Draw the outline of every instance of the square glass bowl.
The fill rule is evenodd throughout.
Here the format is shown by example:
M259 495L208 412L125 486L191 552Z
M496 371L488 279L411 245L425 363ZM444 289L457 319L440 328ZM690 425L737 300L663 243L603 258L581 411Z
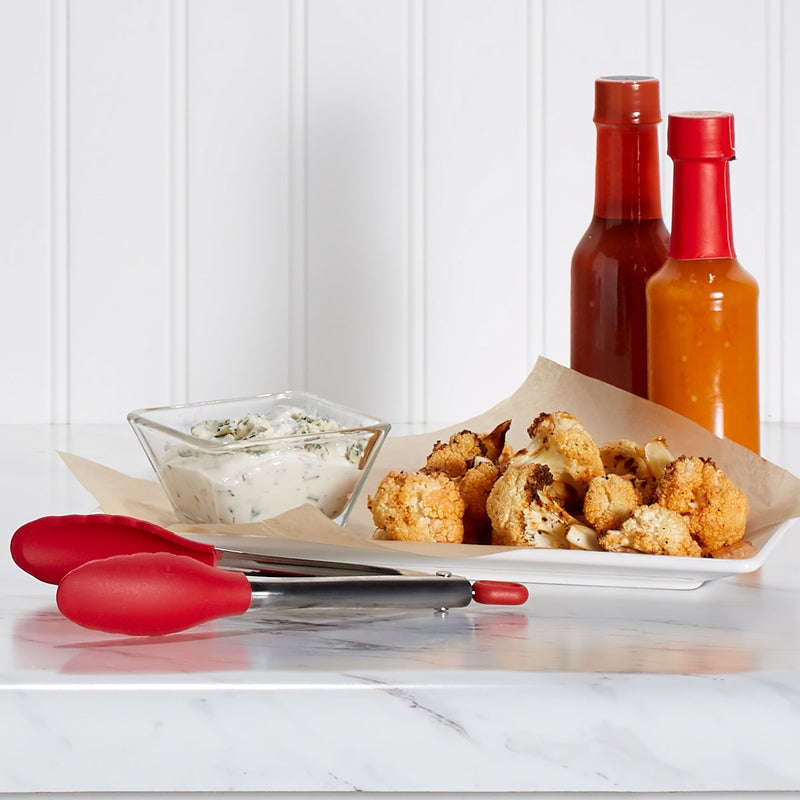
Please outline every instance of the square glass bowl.
M344 525L391 426L386 422L305 392L288 391L280 393L135 410L127 417L179 518L185 522L234 524L258 522L310 502L337 523Z

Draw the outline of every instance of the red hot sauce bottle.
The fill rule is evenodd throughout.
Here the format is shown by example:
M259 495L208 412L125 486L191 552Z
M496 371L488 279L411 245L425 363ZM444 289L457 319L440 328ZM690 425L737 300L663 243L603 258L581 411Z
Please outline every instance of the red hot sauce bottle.
M759 449L758 282L739 264L733 247L729 163L735 157L733 115L722 112L690 112L668 116L668 153L674 162L672 236L668 260L647 285L650 399L691 419L721 437L729 438L758 453Z
M661 120L658 79L632 75L596 79L594 120L597 132L594 215L586 232L575 250L571 265L571 367L580 372L647 398L647 354L645 288L648 278L661 267L667 256L669 235L662 218L660 187L658 125Z

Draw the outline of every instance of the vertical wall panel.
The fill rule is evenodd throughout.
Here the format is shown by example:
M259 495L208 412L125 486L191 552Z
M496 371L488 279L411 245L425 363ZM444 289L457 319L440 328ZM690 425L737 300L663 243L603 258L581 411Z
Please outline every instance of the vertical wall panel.
M407 8L402 0L314 0L308 3L307 36L307 319L308 389L394 420L408 419L408 310L407 115Z
M70 5L70 210L70 318L71 414L73 421L123 421L131 407L168 399L168 294L167 271L169 249L168 230L168 6L158 0L119 0L110 4L101 0L74 0Z
M169 205L168 213L169 253L169 401L184 402L188 399L188 189L187 147L188 127L188 0L170 0L168 76L169 88L169 129L168 133L169 159L168 169Z
M760 306L762 338L760 373L763 377L761 415L766 420L782 419L784 411L784 382L790 378L782 374L785 348L783 333L785 321L783 303L782 280L785 263L782 234L786 156L783 137L784 102L785 90L782 72L785 57L783 36L784 16L782 0L766 0L765 57L764 179L765 195L763 215L764 269Z
M735 248L740 261L757 279L761 288L760 318L762 407L769 408L780 384L779 365L773 365L768 357L769 342L766 321L772 312L774 293L765 291L770 284L766 259L766 181L767 167L766 144L766 13L764 0L738 4L734 14L728 0L670 0L665 6L665 105L671 111L713 109L734 113L737 158L731 165L731 188ZM666 180L671 194L671 170Z
M787 2L782 5L784 13L781 43L785 59L782 65L782 90L783 112L781 119L782 166L781 223L777 233L781 238L781 249L784 257L780 282L776 288L781 298L783 314L782 347L783 360L780 365L784 381L782 411L785 419L800 422L800 300L800 258L797 245L797 229L800 216L800 97L797 87L800 76L800 52L795 44L800 33L800 3Z
M570 266L573 251L591 219L593 209L595 162L595 128L593 122L594 80L602 75L650 74L648 4L633 0L620 0L598 3L593 0L549 0L545 4L545 119L544 130L546 151L544 217L546 271L542 315L544 329L545 355L565 365L569 365L569 312Z
M50 27L50 207L51 211L50 226L50 285L51 391L52 403L51 418L54 422L63 423L70 421L70 388L71 384L69 280L70 252L69 177L70 173L69 152L69 0L52 0Z
M544 16L545 0L529 0L527 26L527 99L526 167L527 213L526 227L527 243L527 316L528 364L533 364L537 356L545 352L545 325L542 311L545 299L545 265L546 261L545 212L545 179L546 150L545 124L546 34Z
M5 111L5 122L0 128L0 269L3 287L3 308L0 314L0 348L3 376L0 398L0 415L20 422L49 421L51 412L50 351L51 310L50 298L51 228L50 190L51 175L50 102L50 18L45 0L21 4L5 0L0 5L0 91Z
M454 421L484 410L514 390L529 372L527 345L527 85L527 19L525 2L496 3L491 0L438 0L427 4L426 53L426 262L427 278L426 309L428 416L433 420Z
M188 5L189 30L188 47L189 120L188 125L189 393L192 400L283 390L288 382L289 259L288 10L285 0L193 0Z
M288 196L289 218L289 309L288 332L288 386L294 389L304 390L307 385L306 332L306 54L306 0L289 0L289 52L288 75L289 116L288 129L289 185Z
M408 196L407 200L408 220L408 306L407 310L408 328L408 406L406 419L417 421L427 419L427 391L426 376L427 330L425 322L426 278L426 119L425 99L426 95L426 0L408 0L408 25L407 36L408 66L407 70L408 90L406 101L408 145L407 164Z

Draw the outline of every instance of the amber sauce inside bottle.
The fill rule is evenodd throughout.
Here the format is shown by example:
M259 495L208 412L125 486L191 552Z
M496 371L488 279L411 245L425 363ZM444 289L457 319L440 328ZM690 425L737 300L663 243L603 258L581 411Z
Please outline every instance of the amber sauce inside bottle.
M648 389L645 288L648 278L662 266L667 256L669 236L662 218L660 195L658 125L660 118L658 80L651 78L622 76L618 78L600 78L595 85L595 122L597 129L596 176L594 215L587 230L574 251L571 267L571 367L583 373L645 397Z
M647 288L650 373L649 378L650 399L688 417L719 436L729 438L758 453L760 445L760 430L758 371L758 287L756 281L738 262L733 246L729 177L729 161L733 156L732 116L713 115L709 126L697 134L706 141L693 136L695 122L702 126L701 114L670 116L670 154L675 161L673 199L673 231L669 257L661 270L650 280ZM719 147L712 147L715 128L726 127L720 117L730 118L730 130ZM686 136L679 129L673 138L673 126L684 126Z

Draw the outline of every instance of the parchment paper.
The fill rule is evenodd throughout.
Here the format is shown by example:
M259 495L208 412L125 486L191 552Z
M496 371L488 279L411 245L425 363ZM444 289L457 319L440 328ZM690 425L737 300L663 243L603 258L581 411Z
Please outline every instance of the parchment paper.
M515 548L425 543L390 542L372 539L375 530L366 502L388 470L415 470L422 467L435 441L447 439L453 432L468 429L484 434L506 419L513 420L507 439L516 450L528 444L527 427L540 412L567 411L576 416L598 443L626 437L642 444L657 436L664 436L671 453L711 457L747 495L751 507L747 533L752 536L760 530L800 516L800 479L734 442L718 438L692 422L667 409L540 357L530 375L518 390L486 412L432 433L402 437L389 435L345 528L336 524L310 505L303 506L267 521L242 525L191 525L180 523L159 483L127 476L74 454L60 453L75 478L97 499L101 512L145 519L178 532L267 537L276 540L384 549L399 549L409 553L427 554L440 553L444 547L450 555L464 557L511 550Z

